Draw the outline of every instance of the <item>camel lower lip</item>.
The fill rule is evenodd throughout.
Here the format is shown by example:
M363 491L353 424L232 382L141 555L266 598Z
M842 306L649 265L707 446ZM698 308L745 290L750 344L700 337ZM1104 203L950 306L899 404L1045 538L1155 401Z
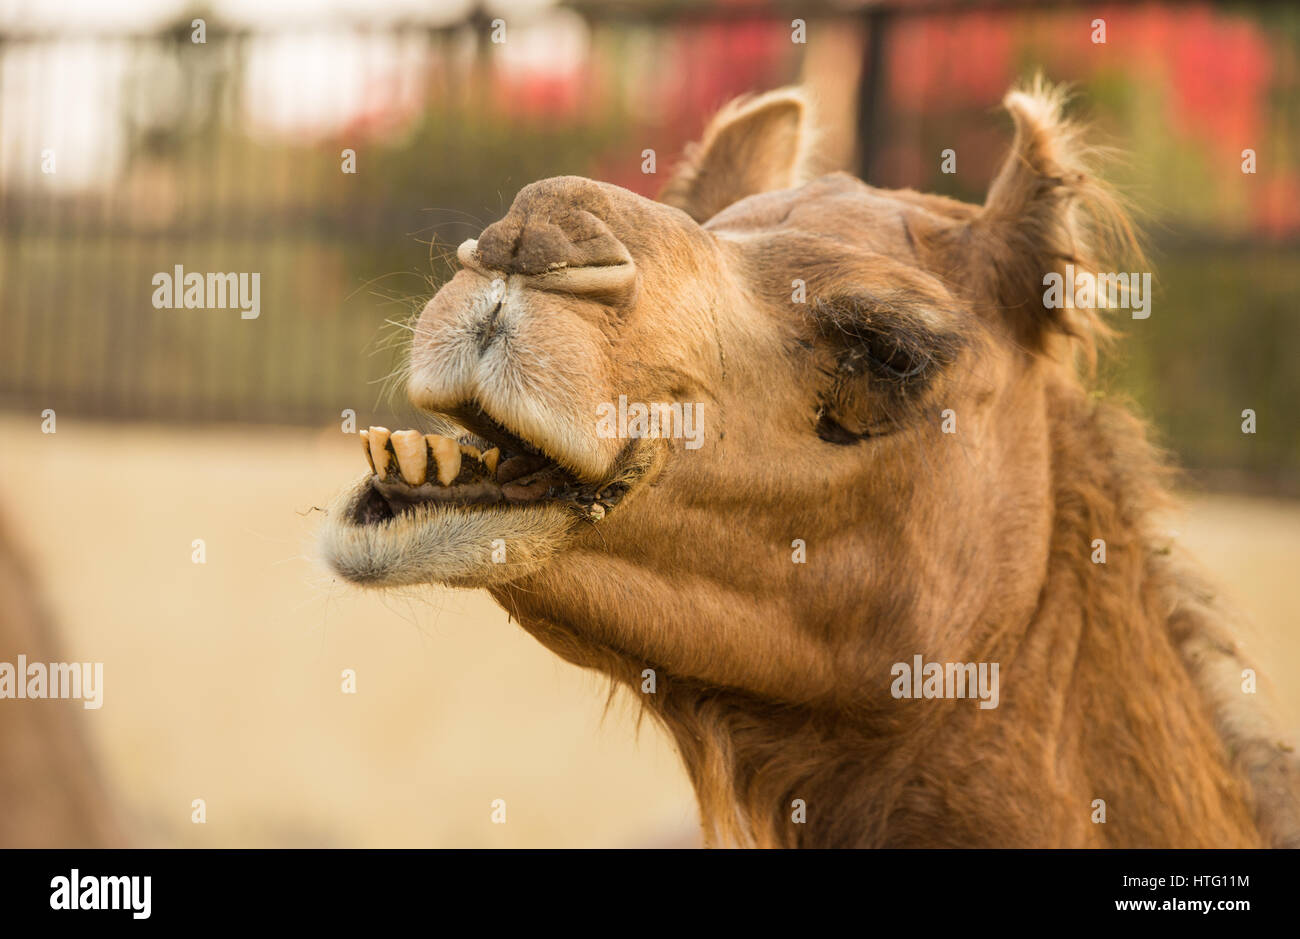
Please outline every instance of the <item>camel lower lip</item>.
M367 486L354 503L351 520L356 525L376 525L411 512L423 505L438 505L470 511L485 506L526 506L545 502L565 504L593 519L602 518L624 495L628 486L621 483L602 488L580 485L562 476L548 475L544 469L520 482L499 483L491 480L478 480L449 487L428 483L414 487L401 482L370 477Z
M370 481L371 491L386 503L393 516L420 504L432 502L465 506L533 502L577 488L578 483L554 465L547 465L519 478L479 478L446 486L430 481L415 487L391 476L383 481L373 476Z
M584 490L574 479L551 463L516 479L479 477L444 485L432 480L415 486L390 473L383 480L372 474L368 487L357 503L353 519L360 524L374 524L408 512L420 505L434 503L450 506L467 507L503 504L527 504L547 499L594 503L596 493L589 499L583 499Z

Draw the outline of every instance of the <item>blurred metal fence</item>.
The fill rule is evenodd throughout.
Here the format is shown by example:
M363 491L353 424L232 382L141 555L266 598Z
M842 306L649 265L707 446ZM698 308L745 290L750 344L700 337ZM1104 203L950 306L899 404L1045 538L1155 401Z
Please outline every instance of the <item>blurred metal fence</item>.
M1272 2L1106 5L1113 41L1094 46L1084 5L974 2L684 4L571 2L528 21L510 18L508 42L494 43L494 21L481 11L447 24L326 24L260 31L228 28L208 17L204 42L196 43L192 16L144 35L0 33L0 407L111 419L325 424L350 407L363 422L399 420L409 414L395 380L408 320L449 273L453 248L503 214L517 189L534 180L564 173L589 174L653 196L662 176L642 174L642 152L653 148L662 175L713 109L734 95L800 80L815 87L839 138L831 165L865 169L869 181L979 200L1005 147L1008 129L991 108L1011 81L1036 69L1086 85L1086 97L1113 119L1111 139L1134 152L1135 189L1155 215L1162 308L1127 339L1121 377L1192 466L1242 471L1275 490L1300 491L1300 424L1290 415L1300 379L1287 354L1299 342L1300 154L1287 139L1300 123L1300 10ZM243 320L238 309L155 307L155 277L179 266L187 273L259 273L260 315ZM1257 182L1235 167L1243 139L1270 156ZM1244 445L1233 416L1255 407L1269 430ZM958 174L940 174L937 155L947 146L961 149ZM792 26L805 15L809 44L792 41Z
M549 11L549 22L533 30L512 20L510 44L492 43L492 22L481 15L445 26L328 27L266 32L233 31L209 21L199 44L190 18L150 36L0 35L0 406L64 410L83 416L149 420L325 423L346 407L381 419L393 405L383 379L397 364L403 322L432 294L456 245L502 215L517 188L539 177L573 173L623 175L624 184L653 188L653 180L635 180L642 145L660 147L666 163L691 123L678 112L702 93L714 104L751 84L789 81L797 70L799 49L723 77L680 56L657 84L679 89L674 107L656 111L642 106L656 68L666 62L666 32L660 27L591 28L573 11ZM156 307L154 277L180 267L187 273L259 273L260 314L243 320L239 310ZM565 43L583 45L570 56L580 70L564 74L533 67ZM636 151L615 152L636 129ZM775 21L759 19L750 25L769 34Z

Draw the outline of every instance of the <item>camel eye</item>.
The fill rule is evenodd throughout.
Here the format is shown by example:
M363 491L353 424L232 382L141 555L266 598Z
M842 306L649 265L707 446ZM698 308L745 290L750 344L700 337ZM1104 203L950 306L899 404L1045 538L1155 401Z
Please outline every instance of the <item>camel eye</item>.
M877 373L897 381L909 381L920 376L929 364L929 358L924 355L917 355L915 349L900 341L894 335L877 335L867 343L866 352Z
M855 434L840 424L828 411L825 405L818 409L816 428L817 435L821 440L835 445L846 446L858 443L863 440L877 435L871 431L865 431Z
M936 307L924 297L915 299L897 294L884 298L855 294L817 301L811 308L817 332L814 342L825 378L818 396L815 423L816 436L830 444L846 446L904 429L931 395L931 388L946 368L954 362L964 344L963 334L954 330L936 329L936 324L956 323L960 319L945 306Z
M891 333L871 333L862 337L859 343L845 350L840 356L839 371L852 375L869 374L877 379L889 382L906 383L920 378L933 363L930 356Z

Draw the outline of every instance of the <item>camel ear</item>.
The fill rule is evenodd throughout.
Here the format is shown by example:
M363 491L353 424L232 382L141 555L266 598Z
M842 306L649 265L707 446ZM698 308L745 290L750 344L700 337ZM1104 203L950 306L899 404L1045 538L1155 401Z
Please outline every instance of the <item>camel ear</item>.
M1062 89L1047 86L1037 78L1030 86L1008 92L1002 103L1013 119L1015 131L1013 144L990 188L983 213L987 223L1009 225L1027 223L1042 226L1056 225L1071 196L1071 186L1080 182L1084 174L1078 127L1064 120L1062 113L1065 97Z
M804 181L809 147L809 104L802 90L789 87L754 97L740 97L722 108L710 122L700 142L688 145L683 159L659 196L661 201L684 210L701 224L733 203L753 194L792 187Z
M1050 330L1083 337L1108 332L1094 312L1047 306L1043 278L1070 263L1083 270L1127 270L1125 266L1110 266L1141 255L1133 228L1117 197L1090 169L1096 152L1082 141L1082 127L1065 119L1062 112L1066 97L1063 88L1050 86L1037 77L1030 84L1007 93L1003 103L1014 121L1015 135L1011 150L992 183L983 210L970 225L988 261L985 268L996 281L990 285L1019 339L1029 348L1041 347L1043 335Z

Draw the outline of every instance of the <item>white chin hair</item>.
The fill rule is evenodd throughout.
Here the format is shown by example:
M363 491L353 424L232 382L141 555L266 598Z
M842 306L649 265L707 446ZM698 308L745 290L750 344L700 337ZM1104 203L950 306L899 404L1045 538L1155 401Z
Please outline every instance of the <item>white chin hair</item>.
M358 586L383 587L436 584L464 587L478 587L510 582L536 569L561 548L578 520L566 507L552 503L517 505L466 506L444 503L424 503L385 521L361 525L352 520L357 501L369 487L368 476L341 493L329 507L318 540L318 554L333 572Z

